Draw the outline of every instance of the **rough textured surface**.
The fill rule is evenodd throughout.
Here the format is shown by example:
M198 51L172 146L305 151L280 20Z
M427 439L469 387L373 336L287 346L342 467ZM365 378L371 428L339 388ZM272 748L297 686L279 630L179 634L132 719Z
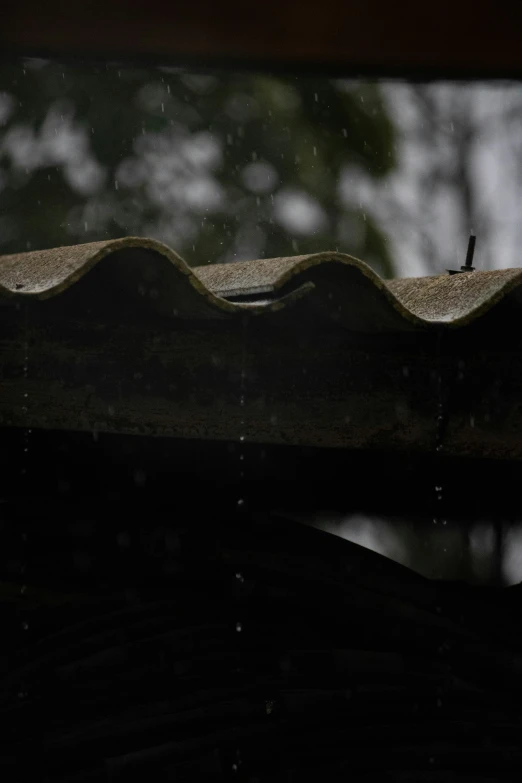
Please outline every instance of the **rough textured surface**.
M512 269L388 281L384 281L364 263L348 255L329 252L312 255L203 266L191 268L171 249L156 240L127 237L119 239L0 257L0 296L45 299L55 296L70 288L101 262L117 264L117 274L123 279L130 276L140 290L148 286L159 310L164 314L188 317L225 317L245 313L260 314L282 309L304 296L309 306L350 329L369 331L409 330L436 326L459 327L476 319L508 296L515 297L522 278L522 270ZM151 288L151 275L157 286Z
M475 319L487 311L509 294L516 293L522 281L522 269L504 269L490 271L397 280L388 281L388 288L398 299L404 307L414 313L419 318L432 322L436 321L456 325L462 325Z

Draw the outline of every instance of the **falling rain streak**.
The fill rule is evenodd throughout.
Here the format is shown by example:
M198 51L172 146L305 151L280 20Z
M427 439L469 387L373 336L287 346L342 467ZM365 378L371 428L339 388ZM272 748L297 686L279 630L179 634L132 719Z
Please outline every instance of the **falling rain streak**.
M244 445L246 441L245 426L246 384L246 374L248 339L248 317L246 313L242 318L241 336L240 380L239 397L239 453L238 458L239 466L238 489L238 497L236 503L236 508L242 524L245 520L243 516L247 507L244 488L245 474L245 452ZM236 571L234 575L237 587L237 606L239 612L245 579L242 571ZM235 760L232 764L232 772L237 773L241 765L241 751L237 747ZM235 631L238 635L243 632L243 622L237 618L235 625ZM241 665L237 669L238 676L242 672Z
M245 456L244 445L246 441L245 426L246 385L246 371L247 353L248 331L248 317L245 313L242 323L241 346L240 381L239 407L240 411L240 427L239 442L240 446L239 453L239 497L236 502L237 508L241 510L245 508L245 499L243 496L243 489L245 473Z
M29 398L28 382L29 374L29 308L27 302L23 308L23 327L22 390L23 397L22 412L24 420L24 425L22 429L22 448L20 473L21 477L22 511L20 530L20 548L21 552L20 563L20 597L24 599L27 595L27 558L28 536L26 519L28 512L26 505L28 498L28 467L30 440L32 431L28 426ZM21 604L20 630L24 637L29 628L29 623L26 616L26 608ZM21 700L27 698L28 694L24 684L19 684L18 696Z
M441 457L444 447L444 434L446 422L446 414L444 402L444 391L443 376L441 362L442 333L440 331L437 337L437 374L436 378L437 388L436 440L435 443L435 451ZM440 524L446 527L447 521L444 517L443 511L444 507L444 488L440 476L434 485L435 499L435 515L433 521L435 525ZM439 463L436 470L440 470Z

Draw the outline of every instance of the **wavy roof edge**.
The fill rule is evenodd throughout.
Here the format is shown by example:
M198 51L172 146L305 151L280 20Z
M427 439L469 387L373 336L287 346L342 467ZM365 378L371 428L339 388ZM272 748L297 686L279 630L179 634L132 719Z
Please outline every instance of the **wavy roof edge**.
M457 327L473 322L519 288L522 283L522 269L508 269L385 281L364 262L343 253L325 252L308 255L191 267L170 247L154 239L134 237L117 239L0 256L0 297L48 299L69 289L105 259L119 257L130 251L142 251L146 255L140 260L144 273L151 258L160 263L172 289L198 295L203 309L224 316L248 312L255 315L284 308L301 298L321 299L323 308L329 309L337 320L354 321L354 311L361 313L366 305L373 304L373 311L380 311L387 326L402 319L402 328Z

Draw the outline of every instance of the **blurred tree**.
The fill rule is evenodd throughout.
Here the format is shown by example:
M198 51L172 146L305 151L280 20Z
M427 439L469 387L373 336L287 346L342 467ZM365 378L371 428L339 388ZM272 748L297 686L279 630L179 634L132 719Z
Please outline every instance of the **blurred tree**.
M522 116L522 92L518 82L463 83L439 82L427 84L390 83L382 85L381 91L394 125L397 139L396 167L383 181L355 178L350 185L366 209L371 209L375 220L387 234L399 276L415 276L421 274L443 274L447 268L458 268L464 261L469 232L477 235L476 267L480 269L519 267L522 226L519 216L522 205L522 138L519 127Z
M170 244L192 264L305 253L337 248L365 259L386 277L392 274L391 257L380 225L341 181L347 174L371 181L383 179L394 167L394 130L377 84L237 73L190 73L179 69L120 67L116 65L66 65L44 61L30 60L0 67L0 254L128 235L149 235Z

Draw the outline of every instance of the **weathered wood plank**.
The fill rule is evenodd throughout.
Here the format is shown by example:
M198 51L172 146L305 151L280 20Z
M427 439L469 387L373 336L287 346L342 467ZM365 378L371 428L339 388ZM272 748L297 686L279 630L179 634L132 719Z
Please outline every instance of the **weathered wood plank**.
M222 0L216 5L210 0L166 6L157 2L111 3L109 7L99 2L71 5L54 0L43 8L32 0L20 6L9 2L4 8L0 40L3 51L13 56L86 57L135 62L147 58L159 63L190 64L213 66L305 69L317 72L325 69L338 74L368 73L449 76L515 76L522 73L519 39L520 15L516 5L497 6L489 0L478 5L462 0L452 4L420 5L410 0L402 5L400 14L395 7L377 0L361 4L330 0L322 6L308 0L297 7L290 1L246 4L233 0Z
M0 425L8 426L152 435L205 440L245 440L259 443L435 453L438 414L444 417L443 451L447 455L519 459L522 455L522 352L516 344L501 345L500 331L494 327L486 340L482 323L444 337L438 349L435 334L359 336L334 325L316 324L283 314L241 322L183 322L140 316L134 321L119 322L117 309L108 320L86 313L73 316L52 302L32 303L24 312L0 307L1 363Z

